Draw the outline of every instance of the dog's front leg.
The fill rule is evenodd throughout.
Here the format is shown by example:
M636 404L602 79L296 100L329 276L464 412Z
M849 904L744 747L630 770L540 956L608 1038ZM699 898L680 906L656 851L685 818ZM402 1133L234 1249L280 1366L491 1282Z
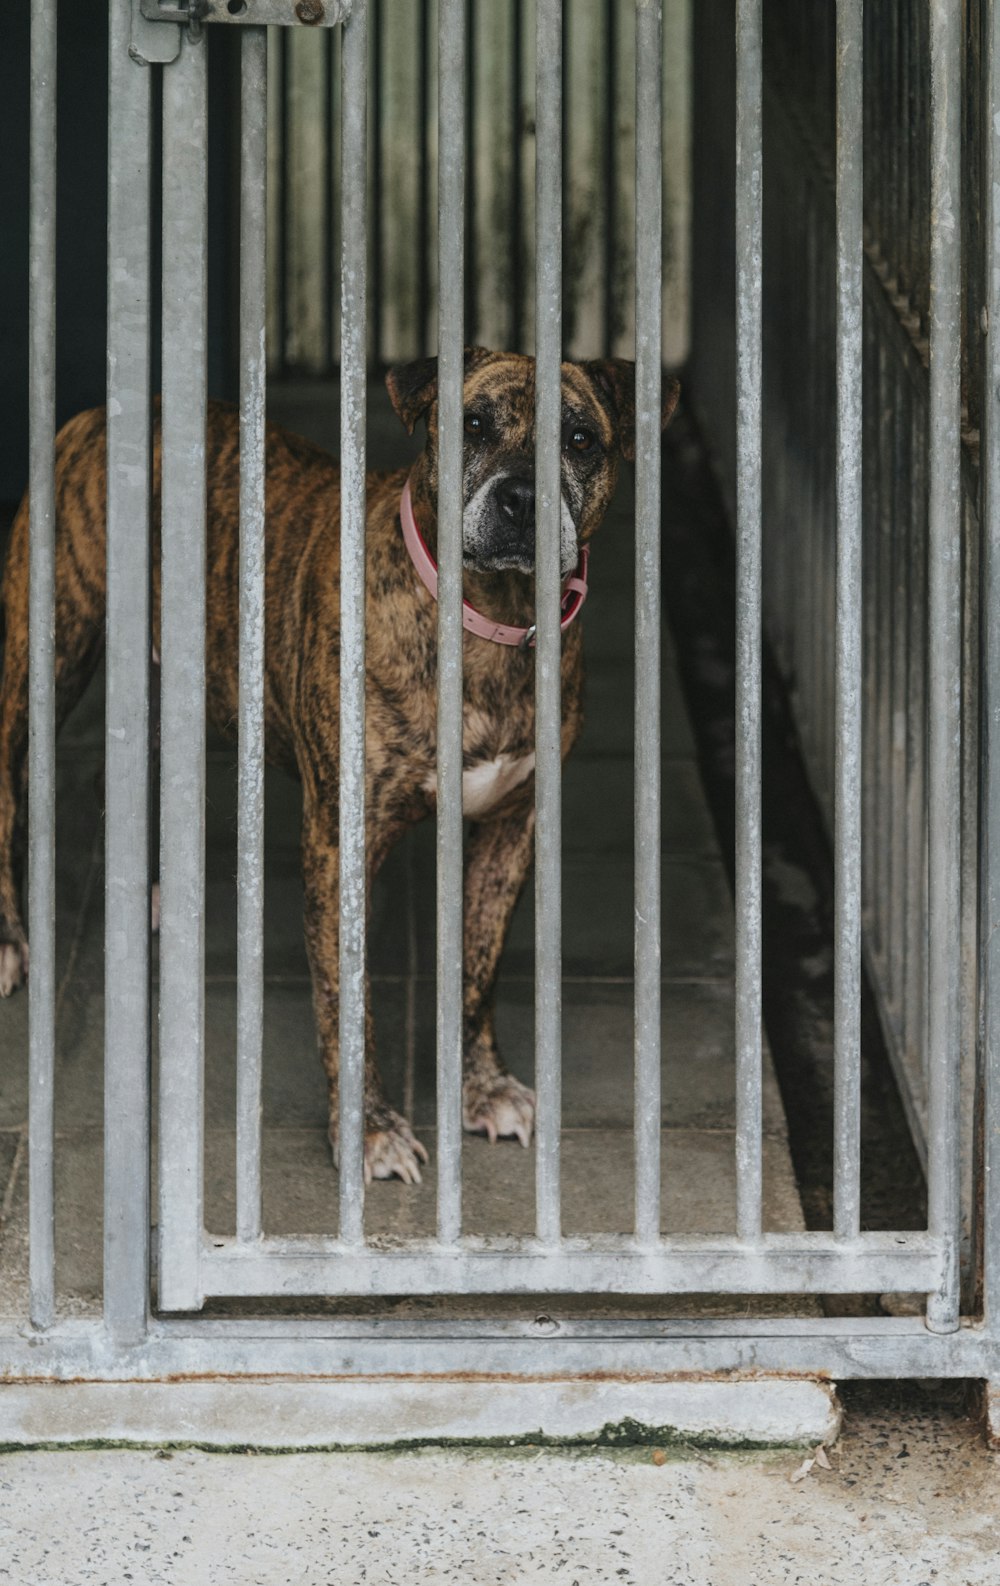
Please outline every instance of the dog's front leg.
M329 817L307 815L303 824L303 873L305 896L305 935L310 964L319 1047L329 1086L329 1137L336 1161L338 1157L339 1099L339 851ZM388 1105L375 1063L370 988L366 976L365 1057L364 1105L365 1109L364 1179L399 1177L407 1182L420 1183L420 1163L428 1161L425 1148L415 1137L408 1123Z
M507 1072L499 1056L494 1031L493 998L499 960L515 905L523 887L533 858L534 808L525 799L515 812L472 827L467 844L465 871L465 926L463 1123L466 1130L486 1134L492 1143L500 1136L516 1136L525 1147L529 1144L534 1123L535 1093Z

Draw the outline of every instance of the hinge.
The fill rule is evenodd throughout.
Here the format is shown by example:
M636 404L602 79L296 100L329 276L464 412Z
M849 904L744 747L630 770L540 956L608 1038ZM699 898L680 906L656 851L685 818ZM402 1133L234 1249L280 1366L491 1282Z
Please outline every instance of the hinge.
M344 21L350 10L350 0L141 0L141 17L152 22L169 22L197 29L203 24L220 23L260 26L295 26L330 27Z

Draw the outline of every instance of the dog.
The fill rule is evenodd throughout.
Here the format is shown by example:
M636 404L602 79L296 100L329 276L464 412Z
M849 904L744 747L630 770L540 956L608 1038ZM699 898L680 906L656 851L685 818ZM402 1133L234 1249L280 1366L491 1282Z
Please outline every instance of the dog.
M530 1143L535 1095L504 1067L494 1035L493 991L504 938L533 857L534 666L529 630L534 620L534 359L471 347L464 356L463 538L464 600L499 633L514 631L518 644L464 631L463 811L471 823L464 855L463 1125L469 1131ZM266 430L266 561L265 751L302 782L305 930L319 1043L329 1087L331 1145L337 1157L338 989L339 469L326 451L271 423ZM436 811L437 610L433 587L438 471L437 361L422 359L389 369L386 382L394 409L409 433L426 419L427 443L412 469L367 477L366 859L369 887L388 851L407 828ZM56 712L60 724L80 697L103 651L105 617L105 413L95 408L65 424L56 445ZM634 366L623 359L562 364L561 566L570 580L614 493L619 457L635 456ZM19 910L19 873L27 779L29 503L26 495L15 518L3 585L7 638L0 701L0 997L10 994L28 974L28 946ZM211 721L230 736L237 718L239 420L234 406L212 402L207 415L207 706ZM385 1095L375 1060L369 994L366 1031L364 1175L418 1182L427 1151ZM564 618L561 750L565 758L582 728L582 627ZM153 439L153 645L159 650L160 432L157 411ZM660 425L665 428L678 398L677 382L664 379Z

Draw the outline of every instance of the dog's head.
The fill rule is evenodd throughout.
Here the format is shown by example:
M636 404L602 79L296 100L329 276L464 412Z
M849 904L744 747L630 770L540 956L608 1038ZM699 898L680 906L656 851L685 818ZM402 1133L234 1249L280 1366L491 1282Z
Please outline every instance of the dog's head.
M535 361L530 356L466 349L464 386L463 557L466 568L481 572L511 569L533 573L535 556ZM619 456L635 457L635 365L621 358L562 364L561 533L560 553L563 577L577 565L580 549L602 520L614 489ZM437 360L428 358L390 368L385 380L395 410L410 434L421 417L428 419L423 484L436 501L438 441ZM660 425L665 427L676 405L679 388L675 379L664 381Z

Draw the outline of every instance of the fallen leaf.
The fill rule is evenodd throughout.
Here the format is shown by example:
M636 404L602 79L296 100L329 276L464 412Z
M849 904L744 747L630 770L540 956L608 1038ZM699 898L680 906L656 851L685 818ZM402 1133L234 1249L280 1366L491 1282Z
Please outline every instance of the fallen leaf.
M819 1444L814 1451L814 1458L816 1465L825 1470L831 1470L832 1468L824 1445Z
M814 1457L807 1457L794 1473L790 1476L790 1480L793 1484L805 1479L810 1473L815 1462Z

